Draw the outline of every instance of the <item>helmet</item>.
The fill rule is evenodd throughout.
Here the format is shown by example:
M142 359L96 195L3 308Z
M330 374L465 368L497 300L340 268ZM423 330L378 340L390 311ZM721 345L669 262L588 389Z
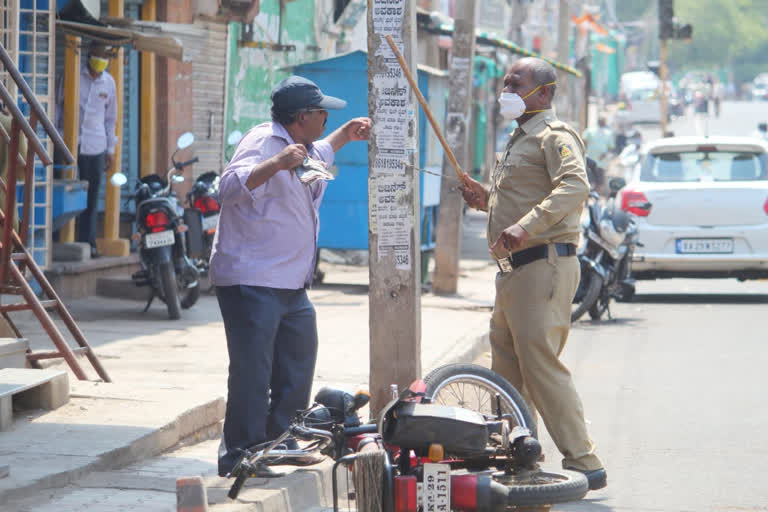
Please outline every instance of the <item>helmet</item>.
M616 230L620 233L626 233L630 223L630 215L626 212L622 210L618 209L614 209L612 217L613 223Z
M309 412L305 418L305 423L308 427L325 430L329 430L335 422L329 409L324 406L316 406Z
M629 223L629 217L625 212L618 210L614 207L608 207L603 210L599 223L599 230L601 237L613 246L618 247L624 241L625 233Z

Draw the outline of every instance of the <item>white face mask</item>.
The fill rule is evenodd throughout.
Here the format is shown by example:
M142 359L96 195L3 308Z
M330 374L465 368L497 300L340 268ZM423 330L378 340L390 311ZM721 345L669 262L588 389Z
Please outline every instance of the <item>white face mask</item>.
M500 109L500 114L506 119L517 119L525 113L534 113L541 112L546 109L526 111L526 105L524 99L532 95L543 85L547 86L556 84L554 82L550 82L550 83L539 85L523 97L520 96L516 93L512 93L502 92L499 97Z
M522 97L516 93L512 93L502 92L498 100L500 104L500 113L504 119L516 119L523 115L526 109L526 105Z

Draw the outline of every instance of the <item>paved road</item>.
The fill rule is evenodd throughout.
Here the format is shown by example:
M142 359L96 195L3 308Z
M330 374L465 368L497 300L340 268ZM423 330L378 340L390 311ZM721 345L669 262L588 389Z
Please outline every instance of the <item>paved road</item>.
M744 102L726 101L722 105L720 118L715 117L713 113L708 116L695 115L690 107L685 116L673 120L667 127L677 136L700 135L722 135L749 136L755 131L759 122L768 122L768 102ZM660 126L656 125L637 125L647 142L661 136Z

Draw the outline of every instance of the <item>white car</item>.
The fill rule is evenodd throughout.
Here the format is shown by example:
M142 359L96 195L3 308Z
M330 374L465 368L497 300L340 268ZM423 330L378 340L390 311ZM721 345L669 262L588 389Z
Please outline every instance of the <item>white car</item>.
M647 86L635 88L627 91L625 95L624 108L616 111L616 116L626 123L632 124L637 123L661 123L661 106L658 88L649 83Z
M642 162L635 167L632 179L618 195L622 209L636 214L641 245L635 251L632 266L634 276L640 280L668 277L706 277L711 278L734 277L740 280L768 278L768 143L757 139L742 137L674 137L662 139L648 145ZM649 212L637 206L651 203Z

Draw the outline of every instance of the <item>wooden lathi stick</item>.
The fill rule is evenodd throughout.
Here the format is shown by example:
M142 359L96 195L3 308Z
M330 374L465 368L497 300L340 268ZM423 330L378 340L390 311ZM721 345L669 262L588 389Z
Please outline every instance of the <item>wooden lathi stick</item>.
M419 89L404 59L391 35L386 35L385 38L396 57L400 65L424 112L455 170L457 176L462 183L464 183L464 174L453 152L444 137L425 99Z

